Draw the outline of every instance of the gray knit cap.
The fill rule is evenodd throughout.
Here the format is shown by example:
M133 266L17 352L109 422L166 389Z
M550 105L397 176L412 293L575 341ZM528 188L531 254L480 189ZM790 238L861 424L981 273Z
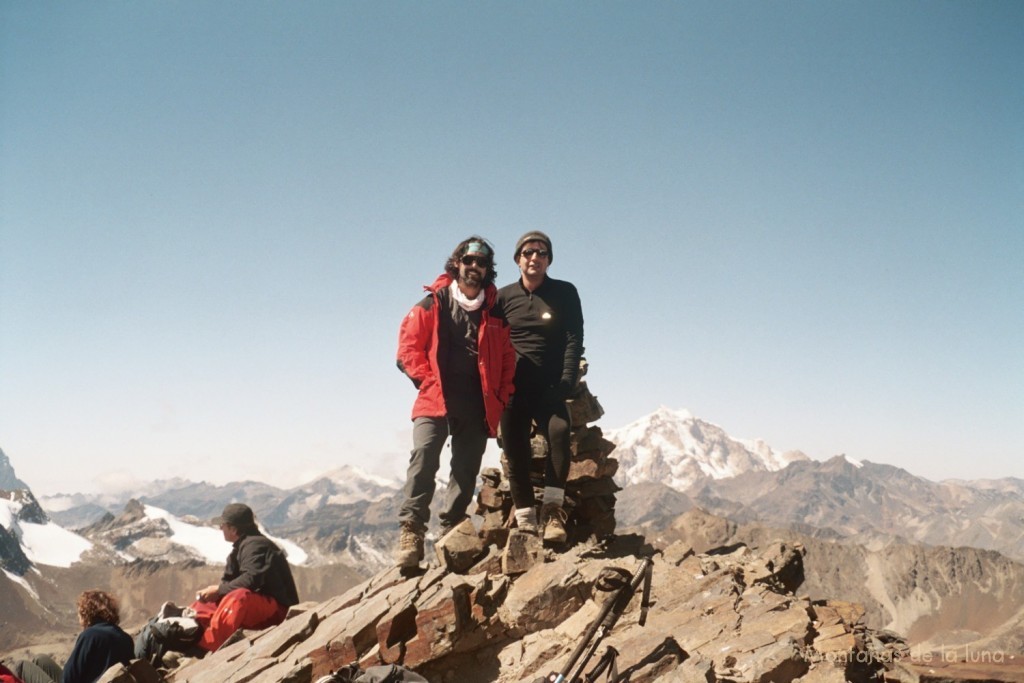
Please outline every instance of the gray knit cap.
M535 230L526 233L517 241L514 256L514 261L518 262L524 244L534 241L540 241L545 243L547 247L549 263L553 260L553 251L550 238L543 232Z

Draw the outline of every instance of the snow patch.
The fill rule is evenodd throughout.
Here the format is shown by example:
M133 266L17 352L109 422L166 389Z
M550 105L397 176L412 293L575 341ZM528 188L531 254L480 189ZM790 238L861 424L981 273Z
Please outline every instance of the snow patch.
M163 519L170 527L173 543L195 549L210 564L224 564L232 546L224 539L222 532L217 528L196 525L183 521L167 511L150 505L144 505L144 511L148 519ZM263 533L286 552L290 564L301 565L307 561L308 555L303 549L293 542L271 536L261 528Z
M37 593L25 579L23 576L19 576L6 570L2 570L5 575L13 582L22 586L36 601L40 598Z
M52 522L44 524L20 523L20 541L26 556L32 563L60 567L69 567L81 558L81 555L93 547L92 543L79 535L67 530Z
M19 520L17 515L23 507L21 503L0 498L0 524L19 542L25 555L31 563L60 567L69 567L80 559L81 555L92 547L92 543L86 539L51 522L40 524Z
M0 525L6 529L11 530L15 523L17 511L20 511L21 505L12 501L6 499L0 498Z

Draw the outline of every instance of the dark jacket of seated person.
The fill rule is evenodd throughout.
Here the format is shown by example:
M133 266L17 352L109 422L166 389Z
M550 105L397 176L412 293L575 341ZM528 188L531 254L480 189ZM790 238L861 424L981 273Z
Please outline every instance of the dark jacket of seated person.
M83 628L66 663L61 667L48 655L41 655L30 661L25 660L15 663L14 672L25 683L93 683L100 678L107 669L119 663L127 665L134 656L134 646L132 638L119 627L120 616L117 601L113 596L102 591L91 590L81 593L77 603L79 622Z

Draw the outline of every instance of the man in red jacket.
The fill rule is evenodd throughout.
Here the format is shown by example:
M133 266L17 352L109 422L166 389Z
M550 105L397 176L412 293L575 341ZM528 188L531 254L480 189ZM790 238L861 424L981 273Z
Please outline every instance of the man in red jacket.
M429 506L435 490L434 478L440 466L440 453L450 433L451 437L451 473L440 518L442 536L466 518L488 438L495 436L502 413L512 393L515 359L508 325L496 308L494 247L477 235L461 241L447 260L444 272L426 290L428 295L408 312L400 327L397 365L412 381L419 392L413 407L413 445L399 518L401 530L395 557L397 567L416 567L423 558L423 542L430 516Z

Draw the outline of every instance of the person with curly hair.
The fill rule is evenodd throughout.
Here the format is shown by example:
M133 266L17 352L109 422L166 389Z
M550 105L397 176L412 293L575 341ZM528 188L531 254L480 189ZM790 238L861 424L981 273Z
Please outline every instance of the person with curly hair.
M412 410L413 443L399 516L400 534L395 554L396 565L405 569L416 567L424 558L424 542L442 449L451 435L451 474L440 516L440 538L465 520L488 439L495 436L500 417L512 394L515 359L508 326L496 308L494 249L484 238L474 235L459 243L445 263L445 271L426 289L426 296L409 311L400 325L397 365L419 391Z
M25 683L93 683L100 678L107 669L119 663L127 665L134 656L133 638L120 628L119 604L115 597L108 593L98 590L86 590L77 598L77 613L82 630L66 663L61 668L50 655L41 655L31 660L20 660L14 667L14 674Z

